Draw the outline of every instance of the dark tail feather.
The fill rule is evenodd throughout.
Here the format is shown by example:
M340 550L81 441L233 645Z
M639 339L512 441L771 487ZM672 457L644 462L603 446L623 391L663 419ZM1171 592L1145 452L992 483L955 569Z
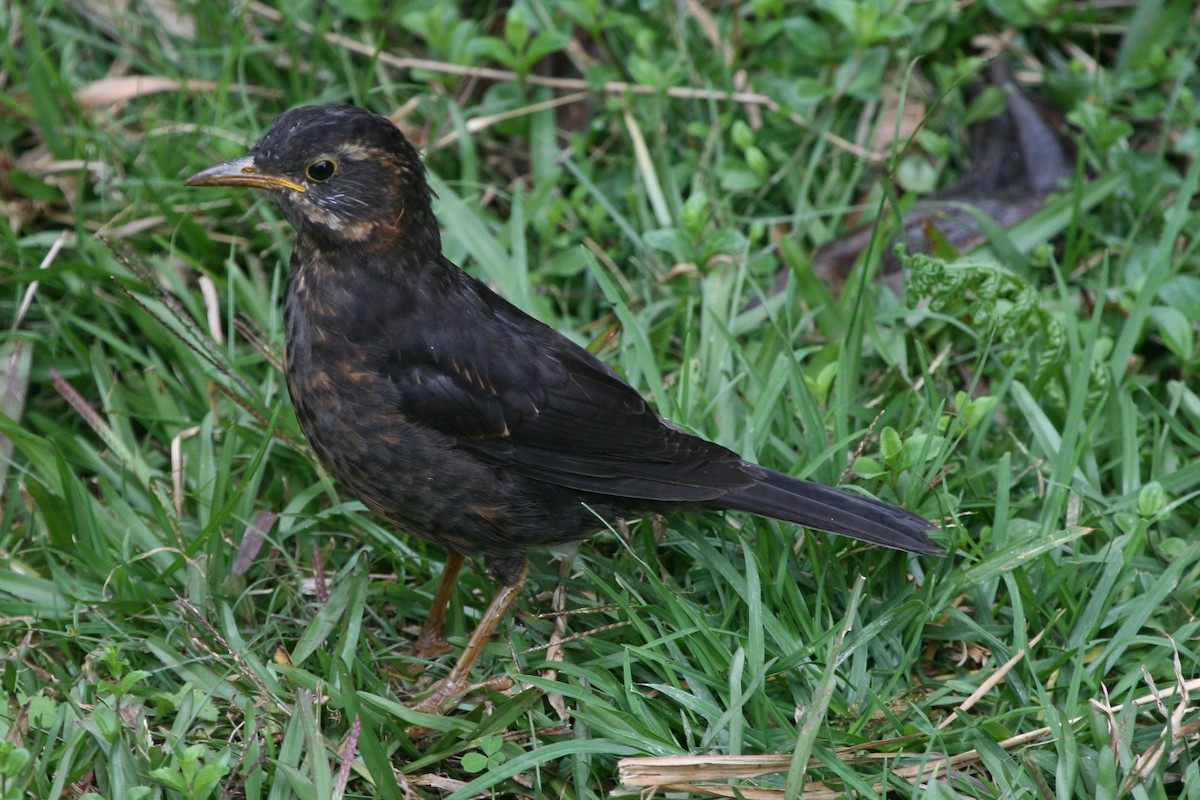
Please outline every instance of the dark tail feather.
M746 472L757 481L747 488L734 490L713 501L715 506L778 519L896 549L922 554L941 554L942 550L932 543L925 533L936 527L926 519L899 506L802 480L753 465L748 465Z

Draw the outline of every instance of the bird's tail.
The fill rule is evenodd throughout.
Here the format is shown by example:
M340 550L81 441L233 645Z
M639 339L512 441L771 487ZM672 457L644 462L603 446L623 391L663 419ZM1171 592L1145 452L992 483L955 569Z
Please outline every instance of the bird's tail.
M711 502L716 506L774 518L904 551L927 554L942 554L941 550L925 534L935 526L925 518L898 506L796 478L748 463L745 471L756 480L753 485L732 491Z

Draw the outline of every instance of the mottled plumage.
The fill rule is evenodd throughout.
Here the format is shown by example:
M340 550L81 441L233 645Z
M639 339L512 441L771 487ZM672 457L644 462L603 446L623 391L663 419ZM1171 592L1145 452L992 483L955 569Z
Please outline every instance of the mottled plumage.
M248 185L266 189L297 231L286 296L287 381L298 419L322 463L342 485L388 522L466 557L482 556L505 585L518 586L524 579L526 550L586 537L614 517L685 507L748 511L912 552L939 553L926 535L930 522L900 507L770 471L663 421L635 390L586 350L512 306L444 258L429 189L416 151L389 120L356 107L326 106L290 110L274 123L250 156L210 168L188 179L192 185Z

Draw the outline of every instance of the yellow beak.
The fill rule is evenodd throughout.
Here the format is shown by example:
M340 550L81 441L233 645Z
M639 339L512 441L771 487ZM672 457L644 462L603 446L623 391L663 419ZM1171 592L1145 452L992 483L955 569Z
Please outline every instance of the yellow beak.
M253 156L249 155L217 164L200 171L188 178L184 183L189 186L247 186L257 188L286 188L302 193L306 191L305 186L285 176L261 171L255 163Z

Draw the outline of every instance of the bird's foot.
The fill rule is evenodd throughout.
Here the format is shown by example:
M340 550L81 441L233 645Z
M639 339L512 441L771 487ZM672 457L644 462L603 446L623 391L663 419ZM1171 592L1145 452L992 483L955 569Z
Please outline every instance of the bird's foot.
M410 655L415 658L426 660L451 652L454 648L441 636L440 631L430 632L423 629L410 651ZM413 671L419 671L423 668L419 665Z
M453 647L443 638L443 629L446 609L456 584L457 577L464 562L463 556L452 552L447 559L427 617L421 626L418 637L410 652L415 659L428 660L452 651ZM416 664L409 671L410 676L417 677L424 669L424 665Z
M416 711L424 713L440 713L450 700L478 686L499 689L511 687L513 681L507 676L499 676L479 684L473 684L468 681L470 671L502 618L525 583L527 566L522 559L519 571L506 577L507 582L499 590L472 633L458 660L448 675L436 684L431 693L412 707ZM441 641L440 624L435 626L427 624L418 639L417 648L421 647L423 642L428 646L435 646Z
M415 661L402 670L403 680L416 682L418 688L428 682L424 674L430 660L454 650L453 646L440 637L426 639L423 635L410 649L409 654Z
M453 680L449 677L437 683L430 694L410 707L415 711L431 714L441 714L449 702L464 694L481 690L498 691L504 691L511 688L514 684L512 678L507 675L498 675L484 681L471 683L461 680Z

